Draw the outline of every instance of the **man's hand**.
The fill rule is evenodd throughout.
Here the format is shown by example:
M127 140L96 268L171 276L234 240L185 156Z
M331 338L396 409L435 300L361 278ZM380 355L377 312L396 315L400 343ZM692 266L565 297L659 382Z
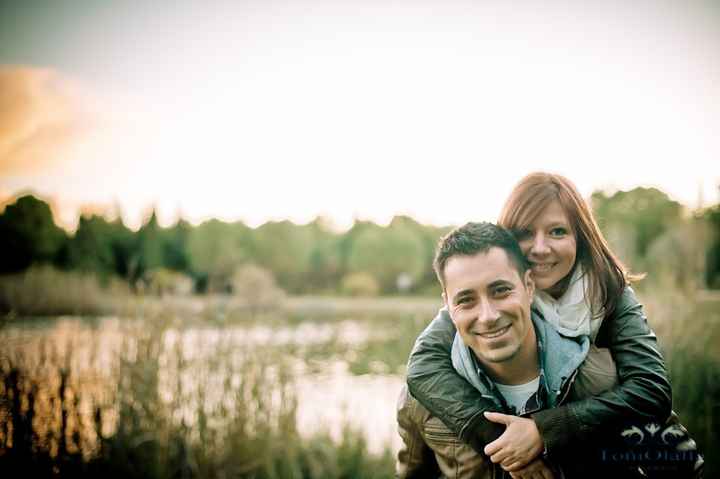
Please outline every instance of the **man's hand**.
M554 479L554 475L551 469L547 466L542 458L537 458L529 463L526 467L510 473L510 476L514 479Z
M509 472L515 472L527 465L543 451L543 442L535 422L531 419L491 412L484 412L485 417L489 420L506 426L505 432L497 439L485 446L484 451L493 463L499 463L503 469Z

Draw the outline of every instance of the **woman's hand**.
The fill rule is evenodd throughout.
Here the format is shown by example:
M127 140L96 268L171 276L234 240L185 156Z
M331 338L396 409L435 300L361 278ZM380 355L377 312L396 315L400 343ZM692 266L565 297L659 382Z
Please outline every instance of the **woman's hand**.
M554 479L554 474L551 469L547 466L542 458L537 458L529 463L527 466L519 470L510 473L510 476L514 479Z
M543 450L543 442L535 422L531 419L491 412L483 413L487 419L496 423L503 424L507 427L504 432L499 438L485 446L484 451L493 463L500 464L503 469L509 472L515 472L526 466L540 455Z

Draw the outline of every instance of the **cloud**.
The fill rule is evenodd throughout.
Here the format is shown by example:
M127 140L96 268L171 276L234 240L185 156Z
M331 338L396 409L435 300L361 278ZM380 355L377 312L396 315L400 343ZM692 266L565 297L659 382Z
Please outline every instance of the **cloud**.
M21 175L44 173L60 164L66 152L98 129L106 121L98 107L99 102L77 81L51 69L23 67L6 67L0 67L0 171L5 175Z

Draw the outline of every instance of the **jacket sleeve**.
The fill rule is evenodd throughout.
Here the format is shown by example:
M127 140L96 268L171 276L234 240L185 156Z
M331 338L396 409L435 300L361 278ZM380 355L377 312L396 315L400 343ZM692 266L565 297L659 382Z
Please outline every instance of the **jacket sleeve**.
M432 450L425 442L419 429L417 403L409 395L405 386L401 392L397 407L397 413L398 431L403 441L397 455L395 477L402 479L436 477L440 475L439 467Z
M540 411L532 415L544 440L547 454L558 453L575 441L588 439L590 434L606 427L620 426L623 421L645 421L654 420L662 423L671 413L672 393L664 361L659 351L656 336L649 326L641 305L632 290L629 286L623 293L612 316L605 318L597 342L606 341L617 367L618 383L615 387L598 395L551 409Z
M497 411L498 409L490 400L483 398L479 392L455 371L451 358L451 347L456 330L446 309L442 309L417 339L409 357L407 372L407 381L410 392L432 415L438 418L463 441L470 444L481 455L486 444L496 439L504 430L504 426L486 420L483 411Z

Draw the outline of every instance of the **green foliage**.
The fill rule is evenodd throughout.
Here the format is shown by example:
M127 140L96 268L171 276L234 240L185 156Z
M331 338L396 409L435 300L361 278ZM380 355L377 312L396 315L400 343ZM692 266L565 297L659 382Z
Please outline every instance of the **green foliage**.
M437 281L431 267L435 247L440 237L450 229L423 225L406 216L396 216L387 227L359 220L345 233L334 232L326 219L320 217L305 225L297 225L289 221L269 222L253 229L240 222L228 223L213 219L196 226L181 220L169 228L160 227L154 211L137 232L130 231L120 220L109 221L99 216L81 217L76 232L69 238L54 224L48 204L31 196L24 196L8 207L0 216L0 274L21 271L36 263L53 263L64 269L96 274L104 283L113 277L123 278L134 288L144 287L155 272L166 271L193 277L195 291L227 294L233 291L233 275L242 265L255 264L270 272L280 288L291 294L374 294L373 282L377 283L380 294L438 295ZM686 288L720 287L720 207L716 206L696 213L694 218L685 218L681 205L655 188L638 188L609 196L601 192L592 194L592 204L602 229L615 253L635 272L648 272L649 278Z
M59 252L67 240L65 233L55 225L49 205L31 195L27 195L20 198L14 203L7 206L5 210L0 216L0 273L10 273L20 271L28 267L33 263L49 263L55 261Z
M97 273L104 278L114 275L127 278L131 267L131 258L133 247L133 234L120 220L109 222L101 216L93 215L88 217L81 215L76 233L68 242L66 257L63 266L68 269L73 269L85 272Z
M603 192L596 192L592 194L591 201L594 212L603 230L618 229L630 232L632 240L632 252L639 258L644 258L652 242L669 228L681 222L683 210L679 203L670 199L666 194L655 188L645 188L639 187L629 191L619 191L608 198Z
M187 251L190 267L194 275L205 281L207 291L225 292L228 290L231 276L236 269L252 255L252 240L250 236L250 229L241 222L230 224L214 219L205 222L194 228L189 232L187 243Z
M260 265L272 271L280 283L292 293L301 293L305 289L304 278L311 270L311 258L315 252L314 245L316 230L312 225L298 226L289 221L281 221L279 222L269 222L262 225L253 232L256 247L254 260Z
M391 293L398 291L398 278L402 275L408 275L412 284L416 284L424 275L430 264L427 260L426 246L418 235L414 224L405 219L396 219L386 228L382 228L376 225L364 225L352 234L352 238L347 257L347 270L351 273L368 273L378 281L382 292Z

